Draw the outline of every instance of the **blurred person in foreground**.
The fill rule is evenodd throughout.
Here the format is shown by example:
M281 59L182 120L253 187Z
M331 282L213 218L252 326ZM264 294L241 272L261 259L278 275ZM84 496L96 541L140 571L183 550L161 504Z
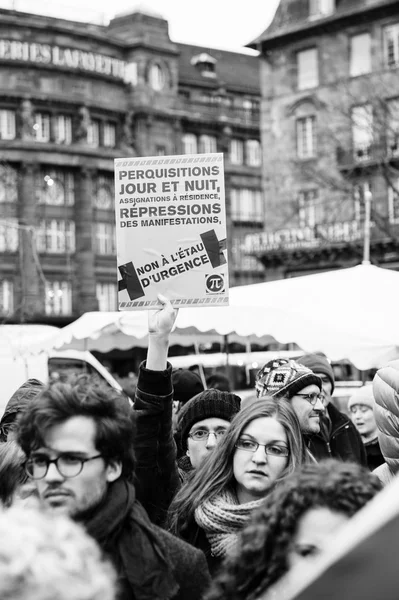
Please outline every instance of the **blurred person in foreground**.
M368 468L372 471L381 465L385 462L380 447L378 439L378 430L373 411L375 403L372 385L367 385L356 389L348 401L348 408L353 422L362 438L363 443L366 451Z
M253 515L251 520L239 537L234 554L228 558L205 598L209 600L256 600L293 567L303 568L304 572L309 573L311 562L327 549L339 528L346 524L351 517L371 500L381 490L381 485L377 477L360 465L330 459L315 463L310 463L289 477L267 497L262 505Z
M28 479L25 468L26 457L22 450L14 440L6 442L0 443L0 504L3 508L7 508L16 502L19 503L29 504L29 499L37 497L35 487Z
M379 369L376 374L373 381L373 393L375 401L374 410L374 414L377 427L377 433L380 446L381 452L385 460L385 463L376 468L374 472L379 478L383 485L387 485L396 476L399 471L399 360L389 362L386 366Z
M26 407L32 399L36 397L39 392L45 387L44 383L36 379L29 379L17 389L11 397L6 406L0 422L0 442L5 442L10 439L13 439L17 423L20 416L24 411Z
M199 380L196 374L181 373L173 378L171 365L167 360L170 334L175 322L177 312L166 297L158 295L162 308L155 311L148 311L148 325L149 331L147 359L140 365L139 376L134 405L134 409L137 419L137 434L134 441L137 461L136 475L140 497L151 519L156 523L163 523L171 501L184 482L190 479L194 472L219 443L230 425L231 421L240 408L240 398L232 393L210 389L201 391L184 403L178 414L177 431L174 439L173 435L172 416L174 393L173 380L178 383L178 395L183 398L181 383L189 384L189 394L198 387Z
M353 461L365 466L367 465L367 455L361 437L356 428L347 415L337 409L331 401L335 385L335 379L332 367L326 356L321 353L306 354L296 360L321 378L322 382L323 402L325 409L320 418L320 432L313 435L309 440L308 448L316 459L335 458L346 461Z
M18 441L27 457L26 472L35 484L41 505L52 514L65 514L82 524L113 562L119 578L118 598L126 600L200 599L210 578L203 554L152 524L137 498L133 483L134 467L134 413L127 399L118 392L84 375L73 381L65 383L57 382L50 385L31 401L22 415L17 428Z
M110 563L104 559L98 545L79 526L66 517L50 517L37 509L14 507L6 511L0 511L0 587L0 598L16 600L115 600L115 573Z

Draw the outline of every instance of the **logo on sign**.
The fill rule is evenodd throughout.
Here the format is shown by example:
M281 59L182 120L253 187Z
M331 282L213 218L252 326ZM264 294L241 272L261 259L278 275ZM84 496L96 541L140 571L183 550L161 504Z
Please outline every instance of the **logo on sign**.
M206 275L206 294L219 294L225 292L225 285L224 276L219 274L213 274L209 275Z

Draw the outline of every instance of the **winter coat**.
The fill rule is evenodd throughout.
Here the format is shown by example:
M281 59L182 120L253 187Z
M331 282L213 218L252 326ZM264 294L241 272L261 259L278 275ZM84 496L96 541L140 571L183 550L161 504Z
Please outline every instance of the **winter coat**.
M24 411L25 408L30 401L37 396L37 395L45 386L41 381L33 378L29 379L17 389L11 397L7 404L3 415L0 422L0 441L4 442L7 441L8 430L15 424L18 414Z
M378 370L374 378L373 385L373 391L375 400L374 413L376 422L378 429L378 435L381 451L384 457L387 467L381 466L374 473L378 474L380 469L387 473L389 471L392 476L396 475L399 471L399 360L389 362L385 367Z
M159 524L164 523L169 505L181 486L182 480L176 460L177 453L172 428L172 405L173 399L172 368L169 362L165 371L156 371L148 370L143 362L140 367L134 405L136 420L135 453L136 457L135 482L137 497L146 510L152 522Z
M346 461L353 461L367 467L367 458L365 449L360 435L351 420L331 403L327 407L327 411L330 418L330 423L322 420L320 433L307 438L307 444L308 448L317 461L327 458L334 458Z

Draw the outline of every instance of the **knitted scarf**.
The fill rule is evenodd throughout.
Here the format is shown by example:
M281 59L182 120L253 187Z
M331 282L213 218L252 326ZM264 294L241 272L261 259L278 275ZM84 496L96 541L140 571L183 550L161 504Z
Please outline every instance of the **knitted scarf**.
M110 557L122 576L126 578L132 592L131 596L137 600L166 600L175 596L179 588L173 573L172 566L168 557L167 549L157 534L157 530L150 521L143 507L136 501L134 487L125 480L120 478L109 486L105 499L90 517L84 520L84 525L87 531Z
M211 546L212 555L218 557L225 557L235 545L238 534L247 523L253 511L261 505L264 499L262 499L239 505L236 495L229 490L225 490L219 495L205 501L195 510L195 521L205 532L207 538Z

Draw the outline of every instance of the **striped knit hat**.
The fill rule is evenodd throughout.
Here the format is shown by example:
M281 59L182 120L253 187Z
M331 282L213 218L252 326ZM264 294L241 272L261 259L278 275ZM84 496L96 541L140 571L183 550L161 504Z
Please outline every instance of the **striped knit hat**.
M298 392L309 385L314 384L322 391L322 380L308 368L290 359L276 359L265 364L261 370L257 373L255 387L258 397L265 396L292 398Z

